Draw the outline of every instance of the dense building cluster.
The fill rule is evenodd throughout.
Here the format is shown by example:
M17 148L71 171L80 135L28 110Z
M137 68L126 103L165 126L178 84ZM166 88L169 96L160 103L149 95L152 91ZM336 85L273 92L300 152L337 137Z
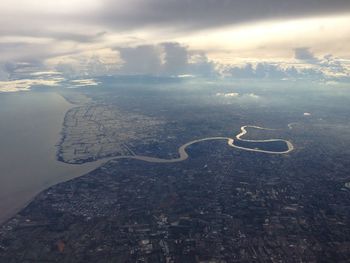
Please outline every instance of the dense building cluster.
M349 221L350 191L341 180L326 178L314 167L305 168L304 163L305 157L300 153L291 160L291 156L275 156L231 150L224 143L207 142L190 147L191 159L177 164L152 164L139 161L126 160L112 161L88 175L55 186L42 193L25 209L1 228L0 255L9 262L50 260L54 262L154 262L340 262L346 262L350 255L350 234ZM308 171L308 178L302 175Z

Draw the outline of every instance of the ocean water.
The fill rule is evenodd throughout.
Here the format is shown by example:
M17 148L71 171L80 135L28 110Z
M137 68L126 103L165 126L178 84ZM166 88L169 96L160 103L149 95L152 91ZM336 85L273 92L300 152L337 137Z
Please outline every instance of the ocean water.
M8 219L28 203L36 194L54 184L71 179L84 174L98 167L102 162L97 162L80 165L72 165L61 163L56 160L56 145L60 138L60 133L65 114L72 106L61 96L54 92L21 92L17 93L4 93L0 94L0 224Z

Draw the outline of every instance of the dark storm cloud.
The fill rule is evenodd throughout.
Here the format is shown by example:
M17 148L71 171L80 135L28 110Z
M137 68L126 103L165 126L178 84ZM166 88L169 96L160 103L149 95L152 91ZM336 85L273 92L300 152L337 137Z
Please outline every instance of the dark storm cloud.
M105 0L105 5L101 12L95 17L102 23L118 28L134 28L146 26L175 26L177 30L196 28L204 28L237 23L252 22L267 19L279 19L297 17L313 16L327 14L343 13L350 12L350 0L290 0L251 0L249 1L237 0L152 0L145 1L139 0L133 0L123 3L119 1L109 0Z

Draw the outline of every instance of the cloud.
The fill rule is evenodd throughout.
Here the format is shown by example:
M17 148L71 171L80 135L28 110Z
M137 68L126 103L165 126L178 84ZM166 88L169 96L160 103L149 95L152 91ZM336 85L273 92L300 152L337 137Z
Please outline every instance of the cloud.
M71 41L83 43L89 43L98 42L107 33L104 31L102 31L94 33L86 33L66 32L62 32L58 31L58 32L46 30L41 30L38 32L33 33L32 31L31 36L41 37L43 36L51 38L55 40L64 41Z
M67 55L50 58L45 61L45 65L49 68L61 72L65 76L69 78L74 78L80 76L95 76L108 75L115 74L121 66L122 61L120 55L118 51L107 48L92 50L80 52L75 53Z
M211 0L125 0L67 0L53 1L1 0L0 5L0 23L7 26L0 27L0 65L22 63L38 64L38 70L59 70L67 76L96 76L106 74L135 74L217 76L220 63L230 64L239 61L262 61L266 58L290 59L290 50L294 47L301 45L295 52L295 58L306 63L322 63L324 70L333 71L346 69L334 58L322 58L318 62L311 50L315 50L320 54L320 48L325 55L330 52L339 57L348 57L350 53L343 43L347 43L350 30L342 26L350 21L350 2L346 0L279 0L252 0L248 1L234 0L215 1ZM255 69L232 67L230 74L258 78L279 78L295 74L294 68L283 70L268 63L257 65ZM12 71L0 66L0 79L4 80L14 76ZM297 18L312 19L299 22ZM108 56L114 61L105 61Z
M120 56L123 62L121 69L119 72L123 74L156 74L154 75L160 74L161 69L162 65L161 60L159 47L151 45L143 45L141 46L124 48L120 48L116 49L120 52Z
M190 74L192 74L198 76L211 77L215 77L219 76L218 66L220 66L218 64L208 59L207 55L203 52L191 52L190 63L189 61L188 67Z
M2 68L0 68L0 80L8 80L9 76L8 72L7 72Z
M281 79L289 77L295 77L298 75L297 70L293 67L288 68L284 69L276 65L267 63L258 63L255 65L248 63L242 66L228 66L224 68L223 73L227 76L237 78L248 79L252 78L253 79Z
M0 77L0 80L13 80L20 79L33 78L33 73L36 72L42 72L44 71L44 67L40 61L32 60L33 61L21 62L7 62L0 64L0 71L3 71L3 78Z
M335 75L340 75L340 74L344 76L349 76L349 72L346 67L341 61L339 58L337 58L330 54L329 54L325 56L319 61L319 65L326 69L330 72Z
M181 45L178 43L164 43L160 45L163 47L164 51L164 72L167 73L174 75L179 75L189 73L188 71L188 67L189 63L188 64L189 56L188 51L186 47Z
M119 0L92 0L87 3L82 0L72 0L50 1L38 0L30 4L25 0L3 0L0 4L0 22L6 26L0 28L0 80L26 78L27 72L44 71L58 71L68 78L82 77L87 78L104 75L135 75L182 76L189 75L207 77L215 77L222 73L226 76L240 78L271 79L323 79L331 75L335 77L348 77L350 68L337 57L346 57L350 54L343 43L337 40L338 45L334 50L345 49L347 53L340 55L327 48L327 44L335 42L329 33L350 19L350 2L346 0L312 0L252 1L225 0L221 1L203 0L199 2L194 0L131 0L126 2ZM319 37L305 42L299 35L307 21L289 21L285 19L300 17L325 15L327 19L321 21L315 16L307 33L312 32ZM301 64L311 64L304 68L287 64L292 60L290 53L293 48L300 45L294 52L294 58ZM326 44L320 43L324 47L323 52L313 44L322 38L328 39ZM291 43L289 38L282 38L281 32L298 41L302 39L302 43ZM263 62L265 58L258 57L258 51L269 56L269 62ZM346 18L336 19L330 15L344 13ZM212 27L219 37L207 34ZM333 36L348 35L335 31ZM193 38L186 40L186 36L199 39L197 43ZM253 24L257 21L265 21L258 25ZM270 62L277 58L280 60L276 63ZM202 34L203 38L199 38L195 33ZM330 52L336 55L323 55ZM254 64L244 63L253 60ZM272 53L278 49L281 53ZM221 48L217 43L223 43ZM323 37L326 30L328 35ZM238 66L233 63L243 64Z
M141 75L172 76L189 75L210 77L216 75L215 63L209 60L204 52L189 50L187 46L181 44L176 42L166 42L152 45L139 45L135 46L107 48L81 50L74 50L70 53L66 52L47 54L36 57L36 51L32 55L32 60L29 55L32 50L31 48L23 49L23 60L18 58L1 63L1 57L0 61L0 80L22 78L26 77L34 72L55 71L62 73L66 78L76 78L80 76L89 76L93 77L107 75ZM39 46L36 48L39 53Z
M43 67L40 63L34 62L33 63L27 62L8 63L10 62L4 64L0 64L0 93L5 92L9 92L26 91L30 90L34 86L41 86L56 87L60 85L64 79L61 73L56 71L44 71Z
M259 99L260 97L260 96L253 93L250 93L245 96L247 96L254 99Z
M325 74L326 76L331 77L349 77L349 71L339 58L333 56L333 55L329 54L324 56L320 58L316 57L313 52L311 52L310 48L298 48L296 49L295 50L295 58L303 62L312 66L313 66L314 71L316 69ZM311 71L307 71L308 74Z
M121 60L123 61L120 69L115 73L119 74L138 75L138 74L149 75L182 76L181 75L212 76L216 74L215 68L215 64L209 60L202 52L189 51L187 47L175 42L168 42L154 45L143 45L134 47L122 48L116 48L120 53Z
M62 80L61 78L53 78L49 79L24 79L18 80L4 81L0 81L0 93L9 92L28 91L31 87L36 86L47 86L54 87L59 86L59 85Z
M184 30L199 29L239 23L255 22L256 21L270 19L279 19L295 17L316 16L323 14L350 12L350 3L346 0L336 0L332 1L326 0L280 0L282 1L268 0L263 1L257 0L244 1L236 0L226 0L222 1L204 0L199 1L197 0L150 0L146 1L138 0L131 0L127 2L128 3L114 0L104 0L102 9L96 15L95 19L100 23L116 28L132 28L152 26L174 26L178 29Z
M232 93L216 93L216 96L228 98L238 97L240 94L235 92L230 92Z
M95 42L108 31L116 32L124 34L136 30L150 28L163 30L163 33L193 31L229 25L235 25L245 23L253 23L265 20L278 20L300 18L304 17L350 13L350 2L346 0L311 0L307 1L303 0L252 0L248 1L234 0L215 1L211 0L175 0L131 0L127 1L121 0L68 0L52 1L38 0L34 1L18 0L1 0L0 5L0 23L7 26L0 28L0 36L30 36L60 40L68 40L80 42Z
M73 85L75 87L82 87L91 86L95 86L99 85L99 81L98 83L95 79L79 79L70 81Z
M30 75L35 76L47 76L58 75L62 75L62 73L57 71L40 71L36 72L30 73Z
M0 76L1 80L28 79L33 77L33 72L59 72L64 77L70 79L89 79L100 76L111 75L142 75L165 76L178 76L217 77L221 76L240 79L256 79L293 80L300 79L321 81L326 80L336 80L341 77L343 82L349 80L349 67L346 67L342 61L336 57L329 55L319 58L312 53L310 48L299 48L295 50L295 57L302 62L295 65L287 63L271 62L246 63L240 66L222 64L209 60L205 52L190 49L187 45L183 45L177 42L167 42L151 45L140 45L129 47L104 48L95 50L79 52L47 59L43 61L37 60L22 62L0 63Z
M293 51L295 51L295 59L305 61L310 63L314 63L318 62L318 60L315 56L311 51L310 48L304 47L300 48L297 48Z
M293 66L288 66L277 64L273 64L265 62L254 64L248 63L242 66L224 66L222 73L226 76L241 79L271 79L280 80L287 79L296 80L294 79L316 80L321 81L328 77L326 75L320 68L297 68Z
M220 92L215 94L215 96L219 98L226 104L230 104L235 102L254 103L261 99L262 98L258 95L254 93L242 93L242 94L235 92L229 92L225 93L224 92Z

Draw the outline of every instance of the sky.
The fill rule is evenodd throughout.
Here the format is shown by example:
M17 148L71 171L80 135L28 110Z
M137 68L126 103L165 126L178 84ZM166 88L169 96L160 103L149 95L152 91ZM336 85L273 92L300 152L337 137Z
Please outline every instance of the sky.
M79 0L0 0L0 91L26 90L32 85L39 84L57 86L64 79L90 79L97 76L112 75L198 76L203 77L263 78L275 78L279 79L304 78L320 80L347 81L350 75L350 26L350 0L253 0L247 1L233 0ZM84 81L91 85L96 83Z

